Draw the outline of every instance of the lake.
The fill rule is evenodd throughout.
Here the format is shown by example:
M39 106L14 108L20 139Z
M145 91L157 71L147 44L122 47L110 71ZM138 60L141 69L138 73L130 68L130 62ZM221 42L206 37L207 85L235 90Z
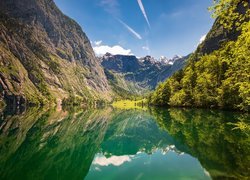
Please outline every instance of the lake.
M249 123L250 116L247 114L210 110L184 109L163 109L157 108L144 110L136 109L115 109L111 107L100 109L70 109L66 110L44 109L34 107L15 113L8 111L3 112L0 116L0 180L54 179L123 180L152 180L165 179L176 180L236 179L250 179L250 143L249 130L245 123Z

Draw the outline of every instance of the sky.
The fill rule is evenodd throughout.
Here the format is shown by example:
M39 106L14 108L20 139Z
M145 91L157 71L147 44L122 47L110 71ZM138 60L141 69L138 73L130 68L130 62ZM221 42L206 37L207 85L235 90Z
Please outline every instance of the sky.
M80 25L89 38L96 54L100 56L108 52L114 54L135 55L139 57L150 55L156 58L163 56L171 58L175 55L186 55L194 51L199 43L205 36L211 28L214 21L211 17L211 13L206 9L212 5L212 0L70 0L55 0L56 5L61 9L63 13L72 18Z

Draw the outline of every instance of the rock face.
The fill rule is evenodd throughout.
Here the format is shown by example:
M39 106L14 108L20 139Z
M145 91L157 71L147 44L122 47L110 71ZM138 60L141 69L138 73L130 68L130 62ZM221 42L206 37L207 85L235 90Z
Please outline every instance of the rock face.
M158 82L163 81L185 65L185 58L178 58L160 62L149 56L139 59L134 56L124 56L107 54L99 61L95 56L89 40L78 24L73 20L66 16L60 11L52 0L2 0L0 3L0 101L2 105L3 100L9 104L35 103L60 102L64 98L77 96L86 100L91 99L101 99L110 100L113 95L113 91L122 93L138 94L155 88Z
M167 60L172 63L166 63L166 61L161 61L157 60L150 56L147 56L139 59L134 56L116 55L112 55L108 53L100 59L102 65L106 70L105 72L109 71L114 75L112 76L108 75L107 77L109 80L113 80L115 76L119 76L121 80L123 78L125 82L130 83L135 84L135 88L137 88L137 92L145 92L142 90L151 90L155 88L159 82L163 81L169 77L175 72L180 69L185 65L185 60L189 57L181 57ZM116 81L116 85L120 83ZM124 82L122 86L124 87Z
M95 56L89 41L86 35L75 21L66 16L60 11L52 0L0 0L0 94L0 98L4 98L12 101L18 97L24 101L27 100L33 102L55 99L61 99L72 95L76 95L85 98L97 98L110 99L110 88L101 65Z
M226 31L223 27L219 22L219 19L217 19L213 25L212 29L211 29L207 35L205 40L201 43L197 49L197 53L204 54L209 54L215 50L217 50L222 47L220 46L224 43L230 40L235 40L238 36L238 32L234 31L229 31L231 32Z
M208 33L205 40L199 45L196 51L196 53L203 55L205 54L209 54L214 51L220 49L223 45L224 44L229 41L235 41L238 37L240 34L240 32L236 29L238 28L227 29L226 30L220 22L220 18L218 17L215 21L212 28L211 29ZM236 10L239 14L246 14L246 12L250 7L250 5L249 0L242 0L238 5L238 6ZM244 1L248 1L248 6L244 7L244 5L242 4ZM250 21L250 17L245 19L247 20L245 21Z

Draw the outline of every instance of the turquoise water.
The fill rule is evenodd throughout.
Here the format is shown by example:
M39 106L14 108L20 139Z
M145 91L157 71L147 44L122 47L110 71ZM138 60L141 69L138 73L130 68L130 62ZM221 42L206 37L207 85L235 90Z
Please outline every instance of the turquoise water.
M35 108L31 108L19 114L3 113L0 118L0 179L86 179L103 180L110 179L127 180L178 179L182 180L195 179L250 179L250 149L249 128L236 128L238 122L249 123L249 115L229 112L203 110L167 109L151 109L146 111L138 110L118 110L107 108L99 110L89 109L84 110L80 109L67 111L48 110Z

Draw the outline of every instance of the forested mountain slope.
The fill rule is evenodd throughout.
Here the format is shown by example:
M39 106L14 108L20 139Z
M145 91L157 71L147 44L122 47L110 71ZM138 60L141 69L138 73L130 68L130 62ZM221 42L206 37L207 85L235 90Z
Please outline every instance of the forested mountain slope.
M250 2L247 0L241 1L243 0L221 0L213 7L214 15L217 18L212 29L208 34L206 40L199 46L197 50L189 59L186 67L176 73L169 79L157 87L157 89L149 98L150 103L156 105L165 106L169 105L174 106L205 107L209 108L214 107L226 109L231 109L249 111L250 109L250 24L249 20L250 14Z
M141 58L137 58L136 56L122 55L113 55L108 53L101 57L100 60L101 64L105 70L105 73L108 79L113 90L120 96L132 94L136 94L141 95L152 90L154 90L158 83L165 81L169 77L175 72L179 70L185 66L188 56L182 57L177 57L167 60L172 62L171 63L158 60L150 56L146 56Z
M0 99L10 103L20 103L27 102L34 103L59 102L64 98L73 97L78 97L84 100L91 99L110 99L110 88L101 65L95 56L88 38L77 23L73 20L66 16L60 11L52 0L1 0L0 3Z

